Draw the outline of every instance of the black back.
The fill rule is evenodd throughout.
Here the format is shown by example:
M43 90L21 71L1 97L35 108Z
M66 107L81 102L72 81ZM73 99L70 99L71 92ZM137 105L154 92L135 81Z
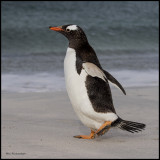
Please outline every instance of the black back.
M97 112L101 112L105 113L108 112L112 112L116 113L115 109L114 108L111 92L111 90L107 80L105 81L97 77L93 77L89 75L88 75L85 82L87 90L88 96L95 111ZM87 62L93 63L101 69L103 69L102 68L97 57L95 52L88 42L80 45L76 45L76 47L74 48L76 52L76 65L77 73L80 74L82 69L82 63ZM70 45L69 47L71 47Z

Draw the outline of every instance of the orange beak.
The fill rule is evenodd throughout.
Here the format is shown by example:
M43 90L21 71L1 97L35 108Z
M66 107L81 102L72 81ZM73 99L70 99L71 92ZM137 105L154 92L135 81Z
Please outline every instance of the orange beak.
M56 31L64 31L62 28L62 26L55 27L51 27L50 25L49 29Z

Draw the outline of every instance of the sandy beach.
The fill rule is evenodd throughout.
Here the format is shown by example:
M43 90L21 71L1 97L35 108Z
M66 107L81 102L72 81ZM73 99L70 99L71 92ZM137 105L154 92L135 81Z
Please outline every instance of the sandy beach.
M135 88L125 88L127 95L125 96L116 88L112 88L113 99L115 108L119 116L124 119L144 123L146 124L146 129L142 132L133 134L116 128L114 128L104 135L92 140L86 140L73 138L74 135L85 134L89 134L90 130L82 124L76 115L73 110L66 92L29 93L2 93L2 145L1 143L2 151L2 158L46 158L115 158L159 158L159 126L158 91L158 87L137 87Z

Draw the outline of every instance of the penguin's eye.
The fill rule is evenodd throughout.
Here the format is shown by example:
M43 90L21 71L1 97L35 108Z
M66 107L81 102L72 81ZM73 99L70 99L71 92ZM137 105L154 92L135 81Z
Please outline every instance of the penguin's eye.
M70 29L68 28L65 30L68 32L70 32Z

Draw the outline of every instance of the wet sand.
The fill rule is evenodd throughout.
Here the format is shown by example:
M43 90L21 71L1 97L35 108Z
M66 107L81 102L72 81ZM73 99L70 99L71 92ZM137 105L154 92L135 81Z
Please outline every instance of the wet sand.
M116 128L111 129L106 134L95 139L89 140L79 139L73 138L74 135L85 134L89 134L90 130L82 124L76 115L73 110L66 92L29 93L2 93L2 145L1 143L2 151L2 158L62 158L128 158L159 158L159 128L158 87L138 87L136 88L125 88L127 95L123 95L118 89L114 88L112 90L114 106L119 116L124 119L144 123L146 124L146 128L143 132L133 134Z

